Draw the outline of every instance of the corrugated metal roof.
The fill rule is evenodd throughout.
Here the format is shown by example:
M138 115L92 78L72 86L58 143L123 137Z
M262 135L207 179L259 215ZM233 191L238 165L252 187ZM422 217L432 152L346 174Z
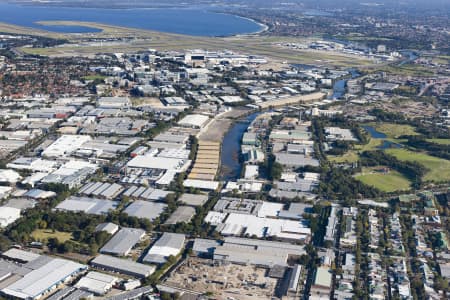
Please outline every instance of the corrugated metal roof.
M101 248L100 252L105 253L109 253L123 256L127 254L141 239L145 235L145 231L141 229L127 228L123 228L118 232Z
M100 255L90 262L95 266L98 266L104 268L117 271L123 273L139 277L146 277L153 273L156 268L152 266L141 264L130 260L122 259L106 255Z
M30 272L21 279L2 290L2 292L8 295L24 299L29 298L35 298L49 290L50 288L59 283L64 281L67 277L71 276L87 268L88 267L71 261L60 259L51 259L50 261L41 267Z

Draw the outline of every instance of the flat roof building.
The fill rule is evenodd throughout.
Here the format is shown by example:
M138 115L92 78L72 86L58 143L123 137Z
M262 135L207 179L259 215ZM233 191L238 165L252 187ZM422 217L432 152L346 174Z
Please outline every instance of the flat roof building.
M310 299L320 299L325 298L329 299L330 293L331 293L332 283L332 274L331 270L325 267L319 267L316 271L315 277L312 285L310 293L311 297Z
M185 159L171 158L161 157L157 157L149 155L138 155L127 163L127 168L148 169L154 169L169 170L177 172L177 173L186 171L191 162L190 160Z
M55 210L71 211L76 212L83 212L89 214L93 214L98 215L107 214L109 210L114 210L118 205L117 201L106 200L94 198L83 197L79 197L71 196L56 206Z
M164 264L169 256L176 256L180 253L184 246L185 239L185 235L183 234L169 233L165 232L155 243L149 250L145 257L143 258L143 262L149 263L160 264Z
M34 260L40 257L42 255L28 251L21 250L21 249L12 248L2 253L1 256L7 259L16 261L22 263L26 263Z
M216 181L201 180L195 179L186 179L183 183L184 186L186 187L190 187L197 188L203 190L217 190L219 186L220 182Z
M44 257L45 259L39 261L41 258L34 260L26 265L25 268L30 270L19 279L1 290L2 294L12 297L22 299L38 299L45 295L50 291L56 288L60 284L68 281L72 279L81 272L87 269L87 266L63 259Z
M209 117L204 115L196 114L186 115L182 120L178 121L178 125L185 127L202 129L200 128L202 128L206 125L209 119Z
M0 209L0 228L5 227L15 222L16 220L20 218L21 214L21 210L16 208L10 207L1 206Z
M192 218L195 214L196 212L195 208L194 208L190 206L179 206L166 221L165 224L166 224L189 223Z
M152 221L158 217L163 213L167 206L167 204L161 203L150 202L148 201L136 200L127 207L124 212L131 216L139 218L144 218Z
M289 257L300 256L306 253L303 246L290 244L290 243L268 241L231 237L225 237L223 244L214 240L195 239L193 249L196 254L202 256L208 256L212 254L215 260L223 260L238 264L250 264L270 268L276 265L281 266L287 266Z
M124 256L128 255L131 250L145 235L145 231L141 229L127 228L122 228L119 232L112 237L100 250L101 253L106 253L115 255L120 256Z
M139 278L144 278L150 276L157 269L153 266L146 265L129 260L119 258L106 255L98 255L95 259L91 261L91 265L97 268L110 271L116 272L127 275Z
M204 194L193 194L185 193L180 196L179 201L187 205L194 206L200 206L204 204L208 201L208 195Z
M100 97L97 101L97 103L98 107L103 108L114 108L116 109L121 108L125 108L131 106L131 102L129 98L127 97Z
M87 135L63 135L45 149L42 154L43 157L55 158L68 156L74 152L84 144L93 139Z
M109 223L111 222L107 223L102 223L96 226L95 231L97 232L104 231L112 235L113 235L119 230L119 226L113 223Z
M300 277L302 272L302 266L298 264L296 264L292 270L292 272L289 281L288 291L291 292L297 292L298 286L300 281Z
M77 288L91 292L97 295L103 295L112 289L113 285L119 280L119 278L109 275L93 271L87 274L79 280L75 286Z

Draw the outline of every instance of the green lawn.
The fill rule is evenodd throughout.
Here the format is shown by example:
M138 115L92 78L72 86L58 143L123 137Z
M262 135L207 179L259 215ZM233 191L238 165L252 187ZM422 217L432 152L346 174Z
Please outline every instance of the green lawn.
M353 150L349 150L351 151L348 151L344 154L340 156L333 156L331 155L327 156L328 160L335 163L352 163L358 161L359 157L359 155Z
M382 144L383 140L381 139L375 139L371 138L367 144L363 145L355 145L355 149L351 150L350 150L346 153L340 156L328 156L328 160L332 162L339 163L351 163L355 162L359 160L359 153L362 152L367 151L371 151L375 150Z
M450 161L445 159L434 157L423 153L417 152L413 152L408 150L402 149L389 149L385 152L394 156L400 160L405 161L413 161L419 163L429 170L424 177L424 181L442 182L446 182L450 181Z
M407 178L397 171L391 170L386 174L375 172L373 168L364 168L362 173L354 177L365 184L372 186L384 192L405 191L411 189L411 182Z
M406 135L418 135L418 134L413 126L401 124L385 123L372 123L374 124L369 124L369 125L374 127L377 131L383 133L389 138L398 138L399 136Z
M432 143L446 145L450 145L450 139L427 139L427 141Z
M47 240L51 238L57 238L60 243L62 243L73 238L71 233L56 231L54 232L50 229L36 229L36 230L31 233L33 234L31 234L33 238L40 241Z
M355 145L355 148L340 156L328 156L328 158L331 162L340 163L351 163L356 162L359 158L359 153L366 151L373 151L378 150L378 147L382 145L383 141L386 140L390 141L394 143L401 143L406 141L402 139L398 139L399 136L406 135L416 135L418 134L413 126L389 123L369 123L368 126L372 126L377 131L386 134L387 137L383 139L370 138L369 142L364 145Z
M415 64L410 63L401 66L393 65L386 65L379 67L374 67L370 69L371 71L376 72L384 72L392 74L400 75L405 76L416 76L420 77L431 76L435 73L423 66Z

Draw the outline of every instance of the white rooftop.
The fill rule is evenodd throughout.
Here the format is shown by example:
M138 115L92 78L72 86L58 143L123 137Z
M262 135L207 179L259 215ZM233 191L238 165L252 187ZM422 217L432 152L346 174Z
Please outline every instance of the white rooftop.
M20 218L21 215L19 214L21 213L20 209L9 207L2 206L1 208L0 206L0 227L5 227L11 224L16 220Z
M33 299L45 293L55 285L63 281L69 277L87 268L87 266L63 259L52 259L42 266L28 273L22 278L2 290L2 293L22 299Z
M69 155L75 151L82 145L86 142L92 139L89 135L63 135L54 142L43 151L42 156L47 157L63 157Z
M147 156L141 156L139 155L134 158L128 162L127 166L131 168L159 169L164 170L168 170L172 171L181 172L185 171L190 164L190 160L183 159L162 157Z
M193 114L185 116L182 120L181 120L177 123L182 126L193 127L201 128L206 124L209 119L209 117L204 115L196 114Z

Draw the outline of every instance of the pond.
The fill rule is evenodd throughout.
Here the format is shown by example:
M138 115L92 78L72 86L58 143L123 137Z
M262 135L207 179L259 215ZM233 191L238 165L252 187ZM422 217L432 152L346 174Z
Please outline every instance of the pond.
M370 134L371 138L378 139L386 139L387 135L383 133L378 131L372 126L367 125L362 127ZM383 140L381 145L376 148L382 150L388 149L395 148L402 148L402 145L389 140Z
M382 139L387 138L387 135L383 133L378 131L372 126L367 125L362 127L369 133L372 138L378 139Z
M381 145L376 148L382 150L389 149L395 149L402 148L402 145L399 144L391 141L385 140L384 139Z

